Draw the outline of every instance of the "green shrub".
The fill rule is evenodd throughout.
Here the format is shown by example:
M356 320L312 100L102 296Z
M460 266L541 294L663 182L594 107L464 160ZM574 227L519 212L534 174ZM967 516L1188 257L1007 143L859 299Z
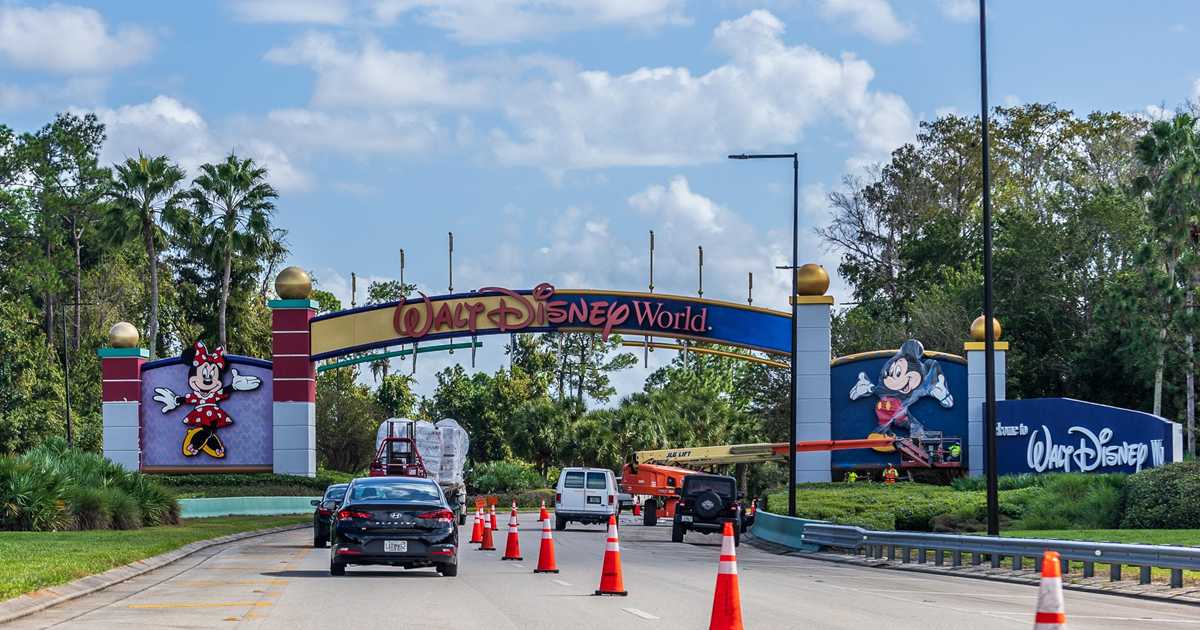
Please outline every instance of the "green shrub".
M110 487L102 490L109 517L112 524L112 528L120 530L137 529L142 526L142 513L137 501L122 489L114 487Z
M70 492L69 501L70 509L75 521L74 526L81 530L108 529L111 523L110 512L106 503L106 497L103 490L92 487L76 487Z
M1022 512L1020 528L1025 529L1111 529L1119 526L1123 516L1124 489L1128 476L1124 474L1067 473L1063 474L1046 475L1041 485L1041 491L1032 496Z
M547 482L530 463L515 459L510 460L487 462L478 465L468 473L466 483L471 492L477 494L497 494L514 493L547 486Z
M514 501L519 508L526 509L538 508L544 500L548 508L553 508L555 492L554 488L542 488L538 489L528 490L519 492L502 494L497 495L497 513L507 511ZM473 512L476 496L469 496L467 502L469 514Z
M1169 529L1200 528L1200 462L1193 460L1170 464L1157 468L1142 471L1130 476L1126 484L1126 508L1120 527L1130 529Z
M997 477L998 490L1013 490L1040 486L1047 475L1039 475L1028 473L1005 475ZM951 480L950 487L960 491L986 491L986 477L958 477Z

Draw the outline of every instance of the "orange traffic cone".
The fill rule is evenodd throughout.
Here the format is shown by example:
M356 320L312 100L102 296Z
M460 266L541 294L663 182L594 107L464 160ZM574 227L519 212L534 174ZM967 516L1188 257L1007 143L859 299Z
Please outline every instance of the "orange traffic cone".
M549 515L545 505L545 501L543 499L541 506L538 522L545 522L549 520Z
M497 518L495 510L495 506L493 503L490 507L490 526L493 531L497 531L498 527Z
M732 522L726 521L724 525L722 545L709 630L742 630L743 626L740 603L740 592L737 573L736 548Z
M641 505L635 500L633 504L632 511L632 515L636 517L642 515Z
M519 541L519 527L517 513L514 502L514 506L511 514L506 543L506 549L501 560L524 560L521 556Z
M627 592L624 588L621 568L619 544L616 520L615 516L610 516L608 527L608 533L599 589L595 591L594 595L611 595L626 596Z
M535 573L559 573L556 565L550 519L547 517L542 519L542 533L538 564Z
M495 550L493 535L493 529L488 522L486 514L483 519L482 538L481 545L478 550L485 551L490 551Z
M482 541L483 517L481 508L477 508L477 510L474 521L471 537L469 542L473 544L481 543Z
M1042 574L1035 617L1035 630L1050 630L1066 628L1066 619L1062 587L1060 557L1058 553L1053 551L1045 551L1042 562Z

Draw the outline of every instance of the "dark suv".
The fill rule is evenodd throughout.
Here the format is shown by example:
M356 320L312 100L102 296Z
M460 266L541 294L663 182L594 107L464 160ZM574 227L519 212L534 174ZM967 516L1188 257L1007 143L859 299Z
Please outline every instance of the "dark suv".
M680 499L676 507L672 530L672 542L682 542L684 535L687 531L695 531L707 534L712 533L722 533L724 522L732 522L736 544L740 543L740 536L744 524L742 510L737 492L735 479L729 476L702 474L695 474L686 476L679 493Z

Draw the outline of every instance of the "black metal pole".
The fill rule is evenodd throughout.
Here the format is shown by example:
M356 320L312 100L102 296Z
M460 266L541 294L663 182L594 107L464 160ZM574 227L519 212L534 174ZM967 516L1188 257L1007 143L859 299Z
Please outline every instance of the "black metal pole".
M789 388L790 407L789 414L789 473L788 516L796 517L796 474L797 458L796 445L797 439L796 386L798 354L797 332L798 310L796 273L798 268L798 154L792 154L793 164L793 186L792 267L790 271L791 279L792 313L791 328L791 370Z
M68 335L67 316L64 308L63 317L63 353L64 375L65 414L66 432L66 439L68 447L73 447L73 426L71 414L70 373Z
M997 464L997 448L995 430L996 400L995 383L995 365L993 327L992 262L992 226L990 188L989 129L986 28L986 0L979 0L980 34L982 161L983 185L982 198L984 294L983 298L985 353L985 404L983 416L986 451L985 467L988 535L999 536L999 518Z

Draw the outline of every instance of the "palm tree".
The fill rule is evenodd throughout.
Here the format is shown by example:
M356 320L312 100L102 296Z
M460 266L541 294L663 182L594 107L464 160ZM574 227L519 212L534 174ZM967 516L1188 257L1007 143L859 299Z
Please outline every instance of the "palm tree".
M202 224L204 235L214 259L219 261L223 268L219 309L219 344L226 346L226 321L231 282L232 257L235 251L245 251L251 243L269 240L271 232L269 218L275 207L273 200L279 196L267 180L267 168L256 165L252 158L240 159L232 152L223 162L216 164L207 163L200 167L201 174L194 179L190 196L198 218Z
M179 202L182 196L179 185L185 176L183 170L163 155L148 157L139 152L136 158L127 158L124 163L115 166L107 196L109 203L106 209L103 228L108 238L115 242L127 241L140 236L145 248L150 278L150 308L147 338L152 358L156 354L159 326L159 253L165 244L166 234L162 227L165 217L168 221L179 209Z

